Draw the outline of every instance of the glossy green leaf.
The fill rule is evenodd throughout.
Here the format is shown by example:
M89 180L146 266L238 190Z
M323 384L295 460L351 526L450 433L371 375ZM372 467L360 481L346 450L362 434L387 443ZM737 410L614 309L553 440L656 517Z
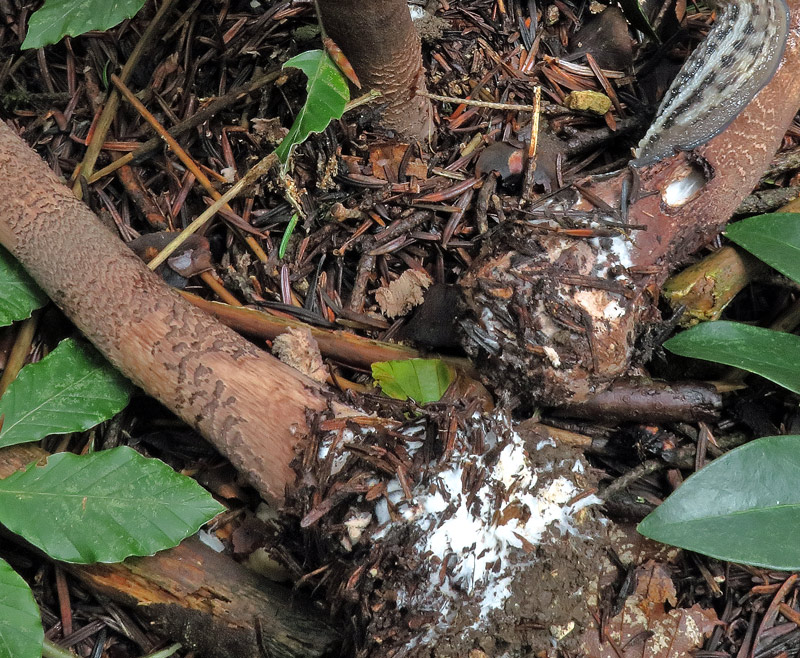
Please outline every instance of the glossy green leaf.
M135 15L144 4L146 0L46 0L43 6L30 16L27 34L21 49L37 48L58 42L65 35L76 36L92 30L106 30Z
M15 321L30 317L32 311L44 305L48 301L47 297L27 274L22 267L5 248L0 247L0 326L6 326Z
M784 570L800 570L800 486L800 436L776 436L757 440L735 449L715 460L685 481L679 489L638 525L639 532L653 539L725 560Z
M719 321L700 324L666 341L663 346L678 355L712 361L736 367L766 378L796 393L800 393L800 336L731 322Z
M282 68L293 67L301 70L307 75L307 99L297 116L289 132L275 151L282 164L286 163L293 147L297 144L302 143L312 132L317 133L322 132L329 125L330 121L341 117L349 100L349 90L346 80L327 54L320 50L313 50L299 54L286 62Z
M728 238L786 276L800 283L800 213L774 213L750 218L729 225L726 232Z
M5 417L0 436L0 447L38 440L48 435L82 431L112 417L126 406L134 387L115 370L88 344L65 339L50 354L39 362L25 366L0 400L0 414Z
M23 579L16 573L6 561L0 559L0 658L41 658L44 635L39 610L30 589Z
M376 382L387 396L401 400L410 398L421 404L439 401L452 382L455 376L453 369L440 360L430 359L410 359L372 363L372 376Z
M54 559L75 563L118 562L130 556L151 555L160 550L174 546L224 509L196 481L178 474L158 459L147 459L129 447L120 448L83 455L60 453L49 456L44 466L32 466L0 481L0 523L38 547Z

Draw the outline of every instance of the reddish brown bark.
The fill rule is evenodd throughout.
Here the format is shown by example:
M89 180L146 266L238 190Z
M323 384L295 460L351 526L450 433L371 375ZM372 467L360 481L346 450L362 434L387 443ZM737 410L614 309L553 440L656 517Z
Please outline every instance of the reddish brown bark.
M593 240L570 238L559 232L559 225L542 220L537 224L510 223L487 247L462 282L472 317L464 323L468 334L464 345L475 356L487 358L495 385L554 406L570 400L578 403L598 392L629 370L636 341L649 321L660 319L656 307L660 286L675 268L719 233L746 194L753 189L777 149L800 104L800 0L789 0L791 19L788 41L781 64L771 81L724 131L693 151L681 153L634 172L628 169L612 177L601 176L578 181L569 194L547 208L551 214L567 213L571 220L601 218L632 226L627 229L602 228L606 237ZM616 210L621 207L624 180L634 191L626 217L601 208L589 199L598 198ZM684 185L693 180L693 192Z
M307 430L306 413L326 406L321 387L259 349L179 297L158 278L65 187L41 159L18 138L4 122L0 121L0 214L0 242L14 254L43 289L117 368L210 440L268 500L282 501L285 486L295 479L289 466L295 442Z
M180 641L187 647L216 658L279 656L294 658L328 655L338 641L336 634L302 596L256 575L227 556L217 553L193 537L178 546L149 557L131 558L120 564L64 565L70 572L96 592L124 605L131 606L144 618L150 620L153 630L168 638ZM47 456L46 452L33 445L19 445L0 450L0 479Z
M187 647L214 658L238 658L242 656L298 658L329 655L340 641L335 632L303 596L258 576L229 557L214 551L195 538L189 538L178 546L149 557L131 558L119 564L69 565L68 570L94 591L132 609L150 622L152 629L163 636L180 641Z
M420 38L412 22L406 0L318 0L321 21L327 33L345 53L365 88L380 91L382 96L377 102L385 106L381 124L409 138L427 140L432 130L432 113L429 100L417 92L426 91L425 74L422 59Z

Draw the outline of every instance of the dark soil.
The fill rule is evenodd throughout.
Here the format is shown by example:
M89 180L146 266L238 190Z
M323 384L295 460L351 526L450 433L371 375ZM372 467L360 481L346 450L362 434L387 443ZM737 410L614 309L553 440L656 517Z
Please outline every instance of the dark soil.
M520 429L521 434L513 430L509 418L494 413L478 421L457 414L457 428L443 453L436 439L451 428L452 412L432 405L408 421L409 406L397 404L393 419L384 403L381 424L374 426L375 416L323 422L326 431L309 444L301 462L310 466L300 477L308 485L295 494L296 506L293 511L308 529L301 537L308 571L320 573L310 581L327 589L331 606L346 609L355 626L354 642L360 654L381 655L459 656L478 646L491 655L524 655L533 647L580 647L580 630L591 625L591 609L597 606L599 580L614 570L607 557L606 522L598 517L594 478L578 451ZM284 547L293 542L291 529L280 541ZM365 398L361 404L374 411L374 403Z
M581 628L596 632L624 606L632 570L652 559L668 565L677 592L672 607L712 609L722 622L694 655L701 657L798 655L800 630L783 618L771 628L761 628L765 610L786 574L722 563L692 554L660 551L630 530L685 477L728 448L757 437L796 429L798 416L795 398L760 381L726 396L724 410L713 423L654 422L644 414L637 422L568 419L511 397L473 423L487 405L479 384L471 381L465 394L423 409L373 397L367 372L333 353L326 361L352 403L388 421L378 428L353 422L326 427L324 417L298 459L299 487L283 518L278 557L299 591L320 599L350 638L341 655L514 656L582 653ZM471 190L450 197L419 201L474 175L480 152L491 141L521 145L530 131L530 113L436 102L439 129L430 148L403 142L380 129L378 108L359 108L297 149L288 185L275 177L233 204L234 214L218 219L205 233L218 277L229 293L247 305L288 315L314 326L343 328L381 341L402 337L423 352L464 357L456 341L457 307L445 292L473 263L490 231L504 221L514 221L520 187L509 167L492 195ZM659 49L636 42L617 20L589 22L592 3L439 0L424 47L432 93L529 105L535 84L543 85L544 143L533 192L543 196L582 175L624 167L677 63L702 34L711 14L704 9L679 25L672 0L649 3L666 45ZM167 129L182 123L211 101L247 84L303 50L321 47L311 2L186 1L180 1L135 68L128 84ZM108 31L72 38L37 52L18 50L33 2L0 0L0 114L63 178L73 183L106 91L107 76L123 67L156 10L150 1L136 18ZM563 475L581 495L592 496L617 481L613 495L577 513L569 526L550 525L536 544L523 540L486 569L509 576L509 596L484 613L490 579L470 588L459 577L468 554L437 555L425 543L461 503L409 521L414 500L433 495L444 474L459 466L465 508L497 530L529 518L527 503L511 511L503 502L520 493L507 483L487 489L504 447L514 442L513 424L536 414L540 435L526 440L527 457L541 470L535 494ZM238 97L177 139L221 189L273 149L304 101L303 77L290 73ZM205 209L207 194L174 156L160 147L136 157L130 169L83 185L86 201L125 242L166 228L180 230ZM179 468L189 468L235 511L221 533L227 547L243 560L256 548L273 547L266 530L244 548L230 547L242 520L264 530L254 511L259 503L216 454L154 403L142 397L93 438L97 449L126 442ZM120 610L68 578L76 634L64 638L54 567L5 542L0 552L34 586L48 637L81 653L119 658L141 655L164 643L136 620L136 612ZM572 89L599 88L597 79L564 63L592 46L600 66L624 73L614 83L624 114L573 112L557 104ZM393 317L383 314L374 294L409 270L425 271L433 285L416 315ZM733 304L727 315L766 324L795 298L780 282L768 281ZM154 136L142 117L122 102L95 170ZM714 379L719 374L677 360L658 349L670 325L651 332L649 375ZM56 310L49 310L30 357L34 361L70 329ZM336 446L319 447L345 432L359 447L333 471ZM294 209L286 199L290 189L306 215L288 239L285 233ZM196 276L171 281L211 300L216 297ZM0 328L0 366L13 343L13 331ZM71 437L68 448L80 452L90 440L88 435ZM778 171L771 182L787 184L796 173ZM797 589L785 601L797 610ZM50 438L43 447L54 450L61 439Z

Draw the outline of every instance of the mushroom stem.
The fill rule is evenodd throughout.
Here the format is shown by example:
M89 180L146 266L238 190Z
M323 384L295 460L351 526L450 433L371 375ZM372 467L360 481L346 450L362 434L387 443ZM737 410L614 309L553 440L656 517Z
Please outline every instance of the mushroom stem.
M62 184L47 165L6 124L0 120L0 241L21 263L42 288L86 336L119 370L212 442L266 499L278 503L283 500L285 487L295 478L289 466L296 441L308 430L306 413L319 411L327 404L322 387L285 365L181 298L157 277L123 243L102 225L99 219Z

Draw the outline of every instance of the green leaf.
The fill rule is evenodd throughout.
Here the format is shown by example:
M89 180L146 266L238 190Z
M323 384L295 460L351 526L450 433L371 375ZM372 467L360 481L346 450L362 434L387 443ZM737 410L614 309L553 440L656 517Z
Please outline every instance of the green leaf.
M48 301L47 297L27 274L22 267L5 248L0 247L0 326L6 326L15 321L30 317L32 311L44 305Z
M701 324L666 341L663 346L679 355L716 362L739 368L766 378L796 393L800 393L800 337L794 335L732 322L718 321Z
M279 247L278 258L283 259L291 237L299 218L299 214L293 213L284 233Z
M403 400L410 398L421 404L438 401L453 381L455 374L452 368L439 359L414 359L377 362L372 364L372 376L386 395L395 399Z
M6 561L0 559L0 658L41 658L44 635L39 610L30 589L23 579L16 573Z
M660 43L660 39L655 32L646 16L642 10L639 0L619 0L622 11L626 19L630 24L634 28L645 34L655 41Z
M52 558L74 563L117 562L131 556L151 555L160 550L175 546L224 509L206 491L190 478L178 474L161 461L144 457L129 447L118 448L84 455L65 453L51 455L44 466L32 466L0 481L0 523L38 547Z
M293 67L301 70L307 75L307 100L295 120L289 132L275 151L282 164L286 164L292 149L295 145L301 143L313 132L322 132L329 124L331 120L340 118L344 112L346 104L349 100L349 91L347 82L325 51L313 50L299 54L286 62L282 68Z
M28 25L28 31L21 49L39 48L46 45L56 43L65 35L76 36L92 30L106 30L135 15L144 4L146 0L46 0L43 6L31 15Z
M5 416L0 436L0 447L38 440L48 435L83 431L113 416L127 405L133 387L127 380L110 366L91 346L66 339L50 354L39 362L25 366L0 400L0 414Z
M754 217L731 224L727 229L726 234L728 238L783 274L800 284L800 213L773 213Z
M679 489L638 525L640 533L655 540L691 550L721 559L773 569L800 570L800 488L796 485L800 479L800 436L775 436L757 440L735 449L717 459L685 481Z

